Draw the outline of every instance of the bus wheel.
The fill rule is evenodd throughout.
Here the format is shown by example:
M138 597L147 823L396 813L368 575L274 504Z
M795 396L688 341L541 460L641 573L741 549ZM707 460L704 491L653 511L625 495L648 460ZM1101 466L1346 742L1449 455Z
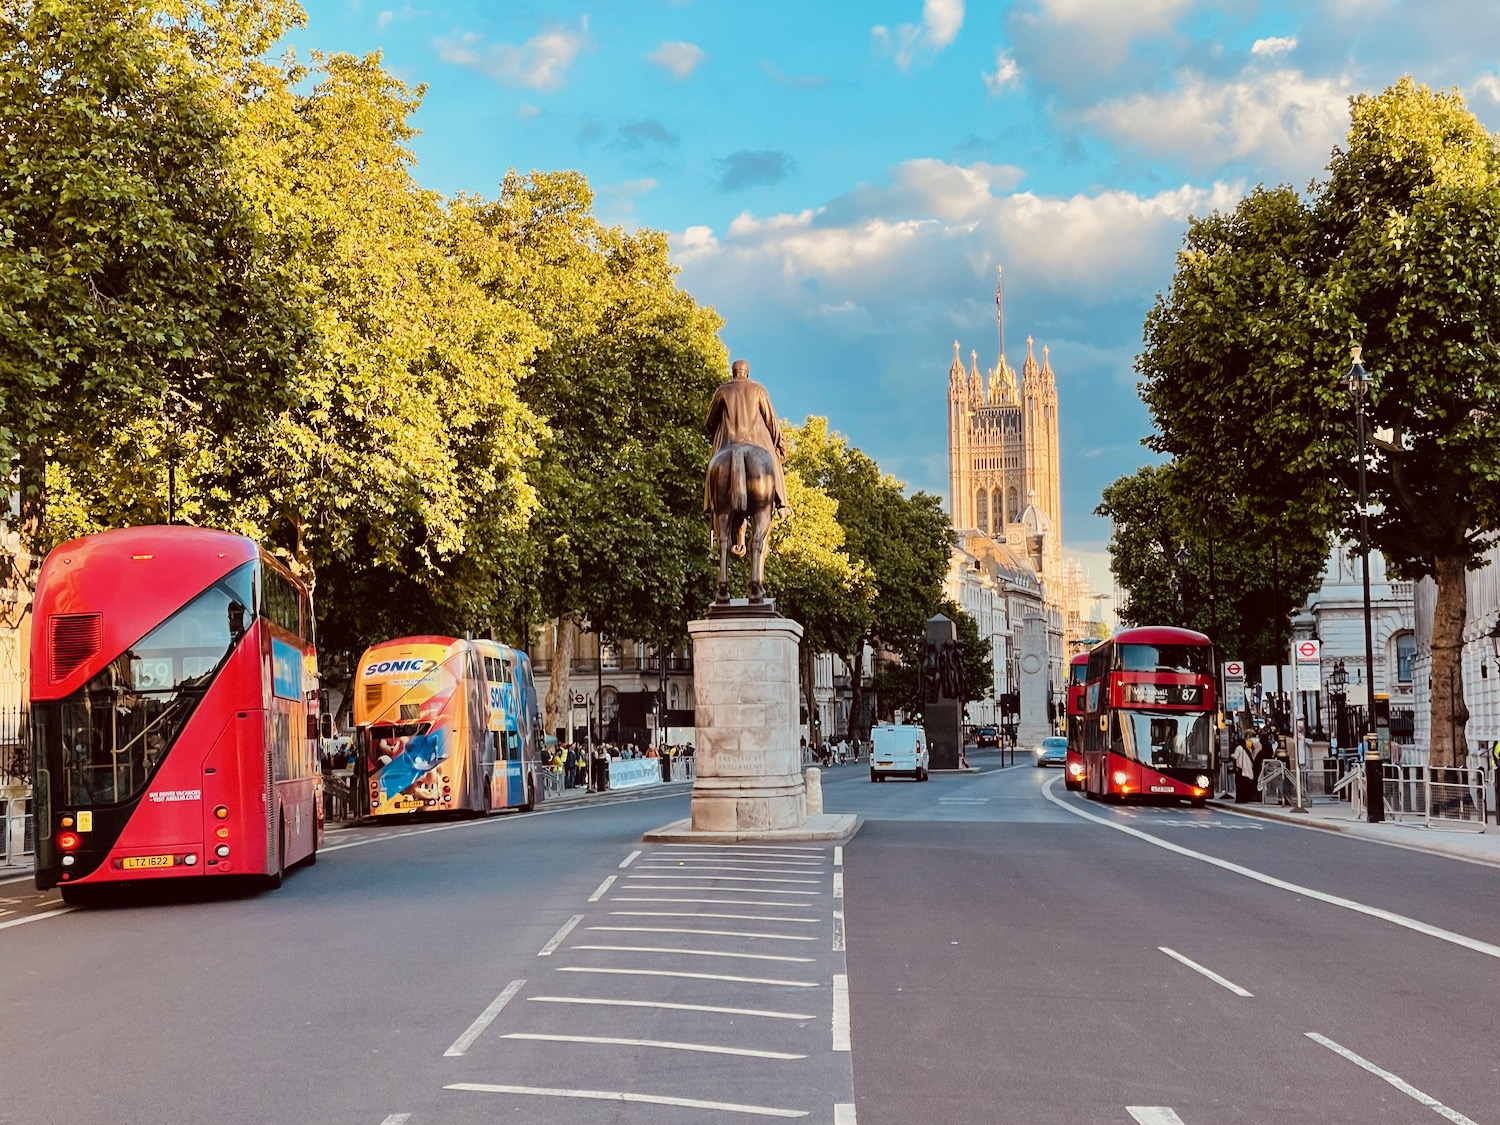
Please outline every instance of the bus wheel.
M525 800L519 807L519 811L524 812L530 812L534 810L535 804L534 787L530 773L528 772L525 785Z
M284 817L279 822L277 841L277 848L274 871L265 878L268 889L277 889L282 885L285 871L285 830Z

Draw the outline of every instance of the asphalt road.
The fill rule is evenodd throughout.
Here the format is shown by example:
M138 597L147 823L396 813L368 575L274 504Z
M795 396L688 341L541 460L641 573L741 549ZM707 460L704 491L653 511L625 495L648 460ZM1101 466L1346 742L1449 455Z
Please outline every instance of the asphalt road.
M1004 1122L1361 1123L1499 1121L1500 870L1208 810L1104 807L1063 792L1057 770L1003 769L986 753L980 773L872 785L860 765L825 771L825 806L867 819L849 847L700 848L641 845L640 832L686 814L686 793L490 819L335 832L316 867L290 873L282 889L217 897L161 896L100 909L68 910L22 883L1 884L0 1122L417 1125L801 1121L849 1125Z

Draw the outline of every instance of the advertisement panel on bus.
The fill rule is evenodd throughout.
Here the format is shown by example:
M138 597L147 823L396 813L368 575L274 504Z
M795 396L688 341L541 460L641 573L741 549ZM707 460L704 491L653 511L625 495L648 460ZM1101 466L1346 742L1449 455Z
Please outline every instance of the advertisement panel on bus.
M1216 769L1216 711L1213 650L1210 640L1200 632L1168 627L1146 627L1125 630L1097 646L1089 655L1081 728L1085 792L1089 797L1113 800L1136 798L1185 799L1200 806L1210 792Z
M310 598L289 572L247 538L202 528L175 526L119 529L62 544L47 556L39 573L32 624L31 676L38 888L61 887L65 902L81 901L95 888L139 880L252 874L278 885L288 865L314 861L322 836L316 658Z
M539 773L541 761L541 723L529 657L519 650L491 640L475 640L475 644L481 654L488 684L490 708L490 729L497 741L497 759L490 786L490 808L517 808L528 812L546 791Z

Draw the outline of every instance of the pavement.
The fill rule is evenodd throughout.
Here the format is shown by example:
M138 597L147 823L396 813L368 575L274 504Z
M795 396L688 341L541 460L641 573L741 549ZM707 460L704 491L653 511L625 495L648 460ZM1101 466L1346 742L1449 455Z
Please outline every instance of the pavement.
M1478 824L1428 826L1420 820L1392 820L1371 824L1346 801L1314 796L1304 812L1274 804L1236 804L1231 801L1219 800L1209 802L1211 807L1243 816L1274 820L1307 828L1339 833L1392 846L1442 855L1500 867L1500 832L1492 825L1482 832Z

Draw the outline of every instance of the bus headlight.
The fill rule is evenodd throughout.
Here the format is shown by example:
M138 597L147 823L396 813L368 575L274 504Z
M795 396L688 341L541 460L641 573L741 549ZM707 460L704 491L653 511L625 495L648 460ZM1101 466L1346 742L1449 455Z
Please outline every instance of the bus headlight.
M1085 771L1081 763L1074 762L1069 764L1068 769L1071 774L1075 777L1082 777Z
M1128 776L1126 772L1118 770L1113 772L1112 777L1115 784L1121 786L1125 785L1128 780Z
M1206 775L1199 775L1196 779L1196 784L1198 788L1205 789L1210 785L1210 778Z

